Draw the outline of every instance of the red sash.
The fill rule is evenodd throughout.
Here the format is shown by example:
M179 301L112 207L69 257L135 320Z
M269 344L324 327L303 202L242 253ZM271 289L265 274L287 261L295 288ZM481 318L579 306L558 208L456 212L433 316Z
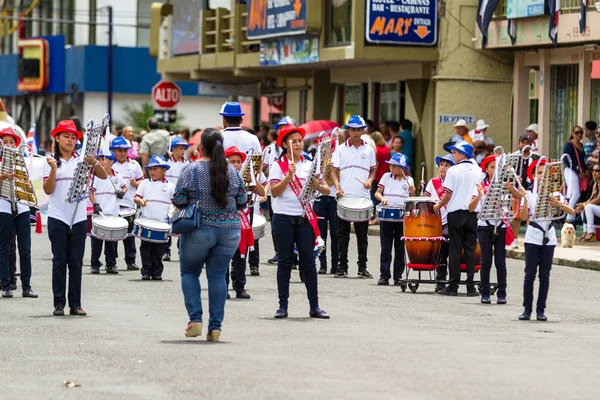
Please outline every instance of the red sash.
M250 208L248 208L248 213L244 210L238 210L238 214L240 218L241 226L241 237L238 249L240 253L241 258L245 258L246 254L248 250L253 251L254 249L254 239L252 227L250 223L249 216Z
M437 177L431 179L432 184L440 200L441 200L443 196L445 193L445 191L443 190L441 178Z
M319 228L318 227L318 220L316 215L310 203L302 204L304 211L304 213L310 224L312 226L315 238L315 248L319 248L323 246L323 241L321 237ZM299 200L302 190L302 185L298 177L294 173L294 175L289 185L292 190ZM277 161L280 168L283 174L287 175L289 171L289 166L287 158L285 156ZM312 183L307 181L306 184L310 184Z

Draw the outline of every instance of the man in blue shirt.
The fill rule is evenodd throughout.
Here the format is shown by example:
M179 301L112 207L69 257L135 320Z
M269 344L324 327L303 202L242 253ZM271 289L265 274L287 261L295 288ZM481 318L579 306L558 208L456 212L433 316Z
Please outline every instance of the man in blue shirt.
M408 157L410 168L413 172L415 168L414 164L415 152L414 143L414 139L412 135L412 129L413 125L411 121L407 119L403 119L400 123L400 131L397 136L401 137L402 141L402 153Z

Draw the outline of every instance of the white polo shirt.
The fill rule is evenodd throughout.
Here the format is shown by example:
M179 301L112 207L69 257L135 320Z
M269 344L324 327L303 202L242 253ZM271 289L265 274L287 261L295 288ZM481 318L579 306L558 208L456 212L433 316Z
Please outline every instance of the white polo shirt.
M172 183L176 188L178 179L182 170L188 165L189 165L189 161L183 160L185 161L177 161L170 157L167 163L170 167L166 172L165 177L168 181Z
M424 193L428 196L437 201L442 200L436 189L433 183L433 178L428 183L425 189ZM442 225L447 225L447 217L448 213L447 209L447 205L440 210L442 221ZM440 175L439 179L441 183L441 191L444 192L443 186L444 180Z
M275 214L282 214L292 216L303 216L304 210L298 198L294 193L289 184L279 197L272 197L272 209ZM296 175L303 187L311 168L312 162L309 161L302 157L301 161L296 163ZM269 182L273 185L282 181L285 176L280 167L278 162L274 162L271 166L269 173Z
M147 201L146 207L141 207L140 217L152 219L164 222L168 222L168 215L171 203L171 199L175 190L175 186L170 182L165 179L158 181L154 181L150 179L144 179L140 184L135 195L137 197Z
M134 160L127 159L125 163L114 162L113 166L113 170L119 174L126 184L128 190L124 197L119 202L120 207L130 209L135 209L134 197L136 192L136 188L130 185L130 179L140 180L144 177L142 169L139 163Z
M555 229L551 222L552 221L536 221L534 217L537 207L538 195L531 192L527 191L526 195L527 199L530 222L534 222L541 226L542 229L547 230L547 236L549 240L547 244L549 246L557 246L557 241ZM530 224L528 224L526 231L524 243L539 245L543 245L544 233L539 229L534 227ZM554 192L551 196L559 196L560 201L564 204L568 204L562 194L558 192ZM524 201L522 200L521 207Z
M282 151L276 144L277 143L271 143L270 145L265 148L263 159L263 166L270 167L277 158L281 155Z
M406 176L402 179L397 179L391 172L387 172L381 177L378 187L383 189L382 195L387 199L389 205L402 206L405 204L406 198L410 197L409 187L414 185L414 181L412 177Z
M12 203L8 200L4 198L0 198L0 213L12 214ZM30 208L26 205L19 202L16 203L17 207L17 212L19 215L26 212L30 212Z
M340 188L346 193L350 193L347 197L358 197L371 198L370 191L363 186L358 180L365 182L369 177L371 169L376 168L375 151L363 141L361 145L357 148L351 144L349 140L337 147L332 159L332 166L340 170Z
M236 146L242 153L247 153L249 149L253 149L255 154L261 153L262 149L259 141L256 135L254 135L244 130L240 127L230 127L224 129L223 133L224 141L223 145L224 149L226 149L232 146Z
M118 216L120 211L119 200L116 195L114 187L121 189L125 189L127 186L121 176L113 171L112 170L113 175L104 180L94 178L91 189L94 194L95 200L100 206L104 215L111 216Z
M61 166L57 168L54 191L50 194L48 202L48 217L59 220L70 226L73 219L73 224L87 220L86 206L84 201L77 208L74 220L73 217L77 204L65 201L78 164L78 155L74 154L68 162L61 157ZM46 163L43 172L43 181L46 181L51 171L51 167Z
M443 186L444 190L452 195L450 200L447 205L448 213L461 210L468 210L468 206L477 190L476 186L481 180L481 168L470 160L464 160L449 168Z

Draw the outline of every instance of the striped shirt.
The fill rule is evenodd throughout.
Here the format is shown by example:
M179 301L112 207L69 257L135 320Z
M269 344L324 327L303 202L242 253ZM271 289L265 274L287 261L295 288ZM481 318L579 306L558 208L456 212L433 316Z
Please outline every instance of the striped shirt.
M369 177L370 171L376 167L375 153L372 148L363 141L361 145L357 148L348 140L347 142L338 146L337 147L332 158L332 166L340 170L340 186L343 192L349 193L347 197L359 197L370 198L370 191L364 188L363 184Z
M389 205L402 206L410 195L409 187L414 185L414 181L412 177L406 176L402 179L398 179L389 172L383 175L378 185L378 187L383 189L382 195L387 199Z
M157 181L149 179L144 179L140 184L134 197L146 200L146 207L141 207L140 217L152 219L164 222L168 222L168 215L171 202L170 200L173 195L175 188L173 184L164 179Z

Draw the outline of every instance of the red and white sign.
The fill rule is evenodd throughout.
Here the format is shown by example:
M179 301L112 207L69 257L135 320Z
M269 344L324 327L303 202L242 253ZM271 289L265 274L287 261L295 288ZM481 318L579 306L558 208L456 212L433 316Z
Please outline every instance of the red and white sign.
M174 82L170 81L160 81L152 88L152 100L155 105L159 108L165 110L172 109L176 107L180 100L181 96L181 90L179 86Z

